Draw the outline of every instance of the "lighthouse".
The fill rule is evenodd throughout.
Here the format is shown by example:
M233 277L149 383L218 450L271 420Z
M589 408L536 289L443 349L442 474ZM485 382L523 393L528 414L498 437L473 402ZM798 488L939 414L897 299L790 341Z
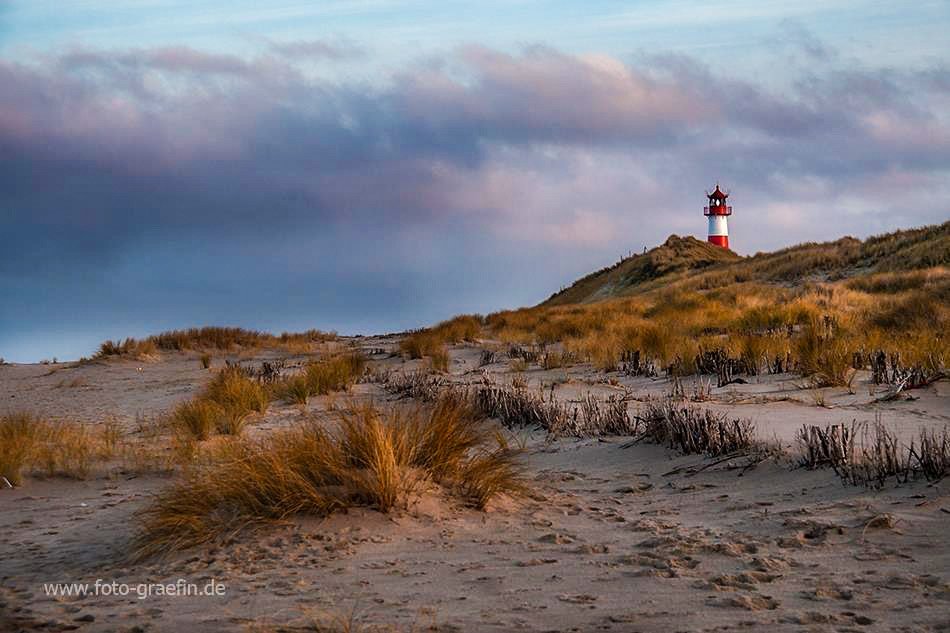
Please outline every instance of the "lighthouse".
M727 218L732 212L732 207L725 204L729 194L722 192L717 184L714 192L706 194L709 202L708 206L704 207L704 215L708 217L708 242L712 243L727 249L729 248L728 227Z

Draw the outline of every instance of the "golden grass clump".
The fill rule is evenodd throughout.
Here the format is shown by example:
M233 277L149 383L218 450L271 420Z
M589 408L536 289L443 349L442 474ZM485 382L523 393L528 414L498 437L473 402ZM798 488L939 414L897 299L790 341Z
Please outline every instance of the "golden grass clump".
M856 348L844 333L815 320L808 324L795 342L795 351L801 374L810 379L813 387L850 386L854 378L853 359Z
M307 383L310 389L311 395L325 395L332 392L346 390L363 375L366 365L366 358L358 352L354 352L331 357L326 360L308 365L306 371Z
M431 353L429 357L430 366L433 371L442 373L446 373L449 371L450 357L447 349L444 346Z
M24 472L47 477L60 476L81 479L88 477L95 461L111 458L116 449L120 433L116 424L108 423L95 429L74 422L51 422L28 413L19 412L0 416L0 476L5 477L13 486L21 483Z
M209 438L213 432L229 435L240 435L248 417L253 412L264 413L269 403L268 391L262 384L250 378L237 365L220 370L196 397L177 406L167 418L168 425L178 432L186 434L196 440L204 440Z
M430 355L439 349L442 343L436 335L426 329L411 333L400 342L400 351L405 354L411 359L420 359Z
M27 413L14 413L0 417L0 474L15 486L21 482L21 472L34 456L35 448L39 442L45 427L44 422Z
M127 338L123 341L114 341L108 340L103 342L94 356L94 358L105 358L117 356L140 358L146 358L154 356L158 352L158 348L155 342L149 339L142 341L131 338Z
M500 443L469 403L451 394L429 409L395 410L385 415L370 404L341 411L338 424L330 430L314 419L294 428L255 442L235 439L220 451L216 460L187 470L181 480L159 495L141 514L142 525L134 555L141 557L206 543L256 523L285 519L297 514L325 515L353 506L370 506L385 513L404 503L429 480L482 508L497 494L517 492L521 486L517 452Z
M672 360L673 356L673 348L674 344L672 328L666 325L655 325L651 324L642 328L640 335L640 343L643 349L644 354L665 364Z
M306 405L311 395L311 390L307 374L302 373L297 375L290 377L284 382L280 390L282 396L292 403L300 405Z
M222 408L215 402L209 399L199 397L182 403L173 410L170 419L176 429L187 433L196 440L206 440L217 430L218 422L223 414Z
M262 413L266 411L269 401L267 390L258 382L249 378L238 368L227 368L218 372L198 398L218 405L221 411L217 424L218 433L234 435L240 434L248 415L253 412Z
M419 359L440 353L445 344L456 343L463 341L475 341L481 333L483 318L479 315L460 315L430 328L421 329L411 333L400 342L400 350L412 359Z
M762 336L752 335L746 335L739 338L739 357L749 369L750 373L754 375L758 374L760 367L767 358L769 347L768 339Z
M462 341L475 341L479 336L482 328L483 318L479 315L459 315L449 320L441 322L433 328L443 342L452 343L456 343Z

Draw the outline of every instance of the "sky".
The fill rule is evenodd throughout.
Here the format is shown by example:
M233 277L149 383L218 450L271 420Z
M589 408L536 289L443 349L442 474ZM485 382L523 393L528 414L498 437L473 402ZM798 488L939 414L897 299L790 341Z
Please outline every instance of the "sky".
M731 193L730 245L742 255L847 235L862 237L950 219L950 3L836 0L789 3L758 0L566 1L340 0L302 1L0 0L0 357L15 363L93 354L100 341L193 326L234 325L278 332L318 328L347 334L388 332L424 326L460 313L483 313L535 304L581 276L663 242L669 234L705 236L704 193L718 182Z

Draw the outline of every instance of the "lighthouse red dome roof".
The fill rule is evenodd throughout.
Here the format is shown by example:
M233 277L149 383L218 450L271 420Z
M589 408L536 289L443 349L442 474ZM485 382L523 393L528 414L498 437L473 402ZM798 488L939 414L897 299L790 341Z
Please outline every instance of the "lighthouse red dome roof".
M714 199L725 200L729 194L721 191L718 184L717 184L714 192L706 196L710 199Z

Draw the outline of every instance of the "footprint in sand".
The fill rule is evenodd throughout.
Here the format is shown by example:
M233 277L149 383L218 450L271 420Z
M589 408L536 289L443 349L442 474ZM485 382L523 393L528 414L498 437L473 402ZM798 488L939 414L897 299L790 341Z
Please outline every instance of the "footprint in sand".
M796 566L795 560L791 562L783 557L755 557L747 564L751 569L760 572L775 572L787 570L791 566Z
M842 586L835 583L827 584L821 584L814 588L806 590L801 592L801 596L806 599L819 602L823 601L834 600L850 601L854 596L854 592L852 588Z
M556 544L570 544L574 542L574 538L566 534L550 533L539 538L537 542Z
M781 578L781 575L774 575L763 572L750 571L732 575L721 575L716 577L711 580L712 584L721 589L740 589L751 590L755 588L755 585L763 583L770 583L777 579Z
M572 595L562 594L557 597L559 601L575 604L591 604L599 600L596 596L585 594Z
M748 611L769 610L775 610L781 603L769 596L765 596L758 594L743 594L745 595L729 596L720 598L714 597L707 598L706 603L709 606L743 609Z
M559 561L556 559L530 559L528 560L515 562L515 565L519 567L525 567L538 566L548 564L553 564Z
M653 484L647 483L643 483L632 486L622 486L614 490L613 492L619 494L639 494L650 490L654 487Z

